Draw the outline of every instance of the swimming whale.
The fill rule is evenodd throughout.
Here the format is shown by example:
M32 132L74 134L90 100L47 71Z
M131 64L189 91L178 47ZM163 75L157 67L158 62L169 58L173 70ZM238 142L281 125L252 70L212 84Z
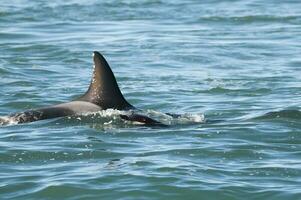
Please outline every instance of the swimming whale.
M12 121L18 124L22 123L31 122L39 120L50 119L59 117L70 116L76 116L108 109L113 109L131 111L129 114L120 114L120 117L124 120L133 121L142 123L146 125L164 125L159 122L144 115L138 114L136 108L129 103L127 101L122 94L118 86L117 82L113 73L109 65L104 57L98 51L93 52L94 68L90 85L86 93L78 98L69 102L36 109L29 110L22 112L14 113L4 117L0 117L0 124L5 125Z

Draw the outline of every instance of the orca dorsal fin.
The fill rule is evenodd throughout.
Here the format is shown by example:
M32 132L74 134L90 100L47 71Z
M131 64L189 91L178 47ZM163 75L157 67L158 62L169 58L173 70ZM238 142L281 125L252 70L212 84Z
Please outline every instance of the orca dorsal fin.
M96 51L93 53L94 67L92 78L88 91L81 97L78 100L91 102L99 106L103 109L113 108L114 109L125 110L130 109L134 107L126 101L121 92L118 86L117 82L113 73L109 65L103 56L98 52Z

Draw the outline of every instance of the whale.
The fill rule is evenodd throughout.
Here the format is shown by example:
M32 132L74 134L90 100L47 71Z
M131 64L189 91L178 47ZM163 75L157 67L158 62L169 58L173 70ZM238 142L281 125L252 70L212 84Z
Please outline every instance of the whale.
M162 123L147 116L138 113L139 109L131 105L124 97L120 90L114 74L105 58L101 53L94 51L93 56L94 66L91 81L88 90L82 95L72 101L46 107L38 108L10 114L6 116L0 117L0 125L6 125L12 121L16 124L24 123L69 116L80 116L89 113L93 113L109 109L113 109L125 111L130 111L119 115L122 120L137 122L147 125L152 125L165 126Z

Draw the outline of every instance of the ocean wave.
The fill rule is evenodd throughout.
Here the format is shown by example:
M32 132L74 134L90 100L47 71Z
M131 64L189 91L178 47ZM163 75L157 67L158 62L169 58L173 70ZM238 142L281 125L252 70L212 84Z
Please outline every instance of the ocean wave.
M225 22L244 23L251 23L262 22L266 23L271 22L280 22L285 23L292 22L298 20L298 22L301 18L301 16L299 15L284 16L268 15L248 15L244 16L208 16L200 17L199 19L200 21L219 22Z
M254 118L255 119L265 120L282 119L286 119L301 120L301 111L297 110L282 110L278 111L275 111L266 113L261 116Z

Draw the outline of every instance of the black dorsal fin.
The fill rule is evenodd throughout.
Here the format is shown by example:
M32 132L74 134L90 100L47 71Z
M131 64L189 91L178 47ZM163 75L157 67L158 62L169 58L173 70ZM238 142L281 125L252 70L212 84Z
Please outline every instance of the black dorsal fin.
M118 86L117 82L113 73L109 65L103 56L99 52L95 51L93 54L94 64L94 69L92 77L91 83L87 92L81 97L78 100L91 102L99 106L103 109L114 108L112 109L125 110L135 108L127 102L123 96Z

